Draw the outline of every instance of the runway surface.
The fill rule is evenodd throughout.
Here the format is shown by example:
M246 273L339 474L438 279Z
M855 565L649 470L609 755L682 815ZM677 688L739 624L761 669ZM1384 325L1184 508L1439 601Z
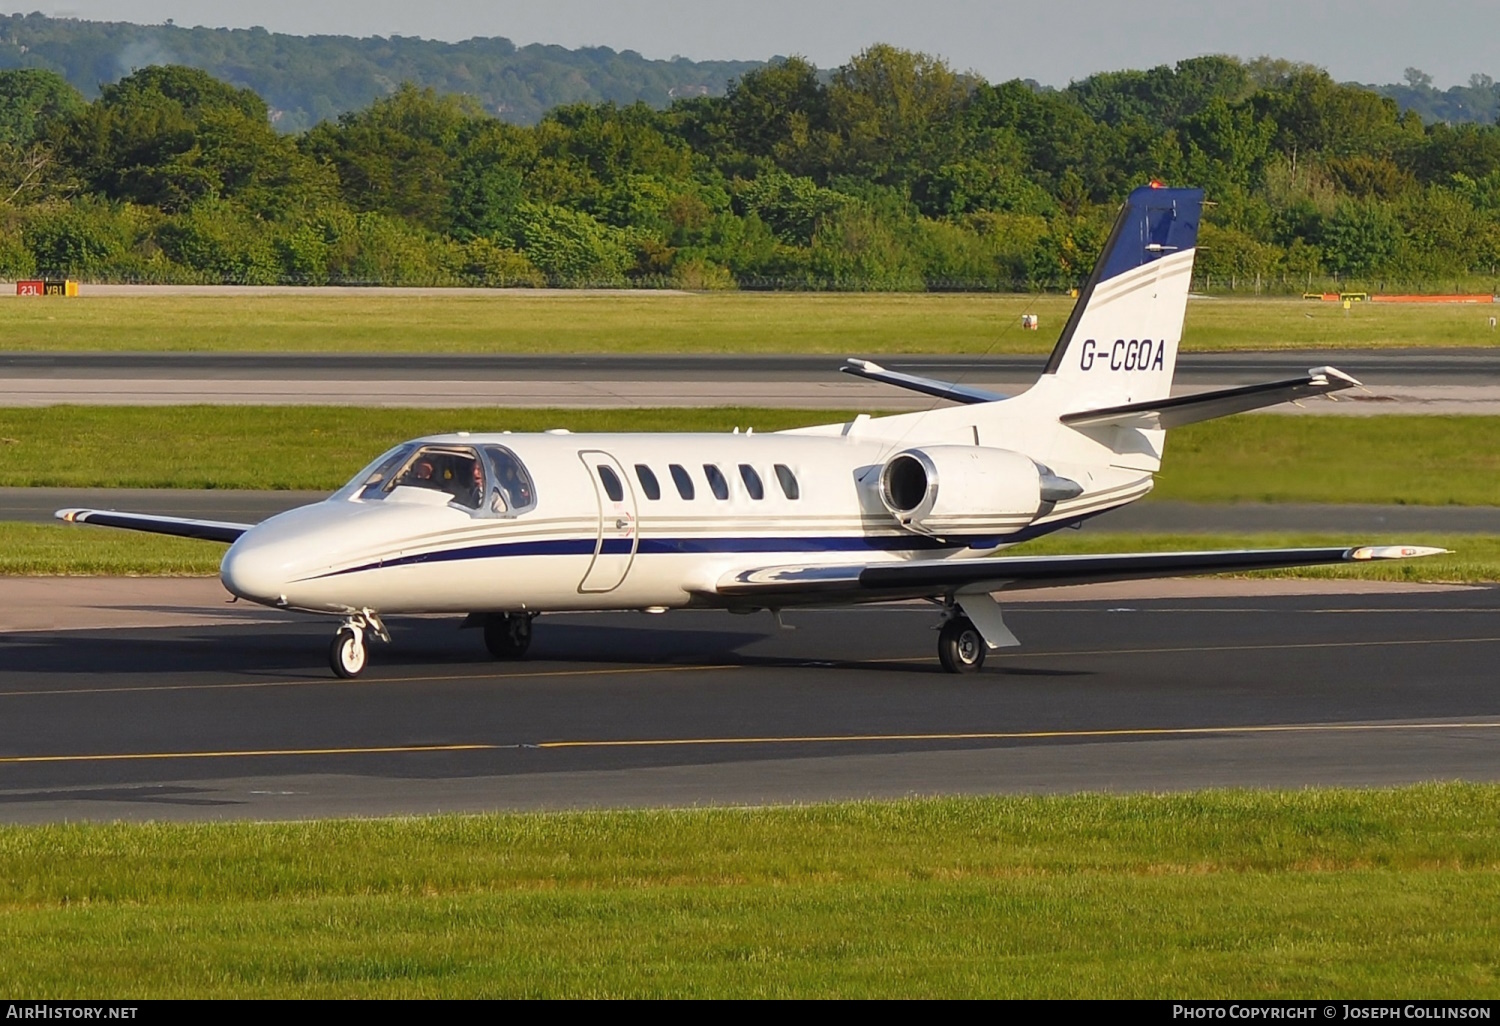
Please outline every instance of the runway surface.
M837 372L843 359L830 356L744 356L193 353L0 353L0 406L40 406L74 403L106 405L219 404L310 404L431 407L506 406L524 407L773 406L819 409L924 410L938 400ZM1384 413L1492 413L1500 411L1500 349L1337 350L1184 354L1179 362L1175 392L1183 392L1290 377L1322 364L1337 366L1363 380L1369 389L1341 393L1339 402L1323 399L1277 408L1278 412L1365 415ZM1012 393L1031 385L1045 362L1045 355L968 357L898 355L879 358L889 368Z
M306 353L245 352L0 352L0 378L83 378L276 379L288 377L325 380L521 380L539 381L640 376L678 382L727 378L743 380L818 381L837 371L844 357L831 355L600 354ZM1282 350L1180 354L1175 378L1191 383L1249 384L1316 365L1341 365L1369 384L1500 385L1500 347L1453 348ZM912 373L943 377L983 375L998 380L1033 381L1043 368L1047 353L1015 355L891 355L874 357L880 364Z
M1088 529L1096 531L1136 531L1169 533L1300 532L1414 532L1500 534L1500 507L1271 503L1198 503L1146 500L1093 519ZM277 513L326 498L323 492L223 490L0 488L0 521L55 522L54 512L60 508L89 507L248 523L255 523Z
M539 621L531 660L497 665L453 619L396 621L396 644L377 647L365 679L336 682L324 663L330 625L267 612L259 622L181 627L16 632L0 636L0 820L284 818L471 810L789 802L912 794L1186 789L1207 786L1376 785L1440 779L1500 780L1500 589L1358 587L1343 595L1318 582L1197 582L1198 591L1154 585L1138 591L1072 591L1014 604L1007 616L1025 647L996 654L979 676L945 676L935 666L932 610L917 606L789 613L792 632L774 630L771 618L706 612L549 616Z

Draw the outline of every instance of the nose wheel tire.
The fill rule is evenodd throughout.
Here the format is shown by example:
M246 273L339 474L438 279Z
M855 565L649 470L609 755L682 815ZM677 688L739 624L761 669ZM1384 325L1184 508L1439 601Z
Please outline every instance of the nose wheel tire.
M510 660L523 658L528 650L532 636L532 617L523 613L491 614L485 618L483 632L486 648L496 660Z
M348 679L356 677L365 669L368 659L368 652L363 629L343 625L337 632L332 641L330 648L330 664L333 671L338 677Z
M945 672L961 674L978 672L983 665L987 651L987 646L981 634L967 617L957 616L943 624L939 637L939 658Z

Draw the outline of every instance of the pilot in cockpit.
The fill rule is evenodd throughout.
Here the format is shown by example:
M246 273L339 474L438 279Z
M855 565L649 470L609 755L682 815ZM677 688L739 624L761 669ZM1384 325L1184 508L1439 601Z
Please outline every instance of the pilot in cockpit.
M472 509L478 509L481 505L485 490L484 474L481 462L476 459L471 459L468 477L463 490L457 499L460 503Z

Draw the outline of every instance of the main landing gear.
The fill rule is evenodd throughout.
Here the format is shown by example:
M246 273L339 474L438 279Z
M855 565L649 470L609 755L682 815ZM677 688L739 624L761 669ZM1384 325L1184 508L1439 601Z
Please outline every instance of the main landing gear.
M941 626L938 646L940 662L947 672L963 674L979 672L989 650L1017 646L1021 643L1006 624L1000 606L991 594L983 592L960 592L944 601L944 620Z
M491 613L485 615L483 622L483 635L486 648L496 660L511 660L524 658L531 642L533 614L523 613Z
M390 636L383 624L374 612L366 610L347 617L337 630L330 646L329 659L332 670L338 678L349 679L357 677L364 671L368 661L367 634L373 634L382 641L389 642Z
M945 672L963 674L978 672L983 664L988 650L983 636L967 616L954 615L942 624L938 644L939 658Z

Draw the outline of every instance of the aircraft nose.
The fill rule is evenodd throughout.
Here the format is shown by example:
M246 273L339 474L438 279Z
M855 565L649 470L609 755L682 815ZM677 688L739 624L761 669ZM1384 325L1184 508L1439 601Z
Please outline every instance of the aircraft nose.
M251 532L246 533L229 548L221 562L220 577L227 590L241 598L267 605L286 605L285 593L288 576L285 568L274 552L275 546L259 545Z

